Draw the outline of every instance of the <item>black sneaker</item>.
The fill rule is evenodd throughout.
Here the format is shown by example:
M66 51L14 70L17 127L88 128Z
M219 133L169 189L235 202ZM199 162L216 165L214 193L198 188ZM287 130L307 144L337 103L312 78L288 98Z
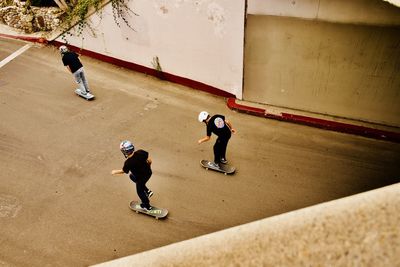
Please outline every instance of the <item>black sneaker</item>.
M152 209L152 208L149 204L147 207L143 204L140 204L140 207L145 211L151 211Z
M221 163L226 164L229 162L224 158L221 158L220 161Z
M152 192L154 191L148 190L146 193L148 198L152 197L154 193Z

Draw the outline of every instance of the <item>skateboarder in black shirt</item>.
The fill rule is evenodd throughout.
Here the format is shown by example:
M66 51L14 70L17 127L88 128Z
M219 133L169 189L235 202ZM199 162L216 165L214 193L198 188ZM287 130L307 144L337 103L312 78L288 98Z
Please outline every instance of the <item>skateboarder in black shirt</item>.
M152 174L151 165L152 162L147 151L141 150L135 151L133 145L130 141L124 140L120 145L120 150L125 155L126 160L122 169L118 170L114 170L110 173L115 174L129 174L130 179L136 184L136 190L138 195L141 200L141 208L147 211L152 209L149 202L149 197L153 196L153 192L146 187L146 183L150 178Z
M65 45L59 46L59 50L61 54L63 63L73 75L76 82L80 86L80 90L83 95L90 93L90 92L87 80L85 74L83 66L80 60L78 55L74 52L69 50Z
M232 126L232 124L222 115L217 114L212 116L211 117L207 111L201 111L198 117L199 122L204 122L207 128L206 131L206 136L198 141L199 144L210 140L212 132L218 136L213 148L214 154L214 162L210 162L210 167L214 167L219 168L220 163L227 164L226 155L226 151L228 142L231 136L231 133L235 133L236 131Z

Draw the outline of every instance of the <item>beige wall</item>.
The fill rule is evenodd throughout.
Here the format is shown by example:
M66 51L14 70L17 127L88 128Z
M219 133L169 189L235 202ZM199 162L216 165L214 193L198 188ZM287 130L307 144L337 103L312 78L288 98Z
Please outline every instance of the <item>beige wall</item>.
M295 0L248 0L248 14L259 15L269 15L291 17L333 22L382 25L400 25L400 9L399 9L387 2L380 0Z
M325 114L385 124L400 127L400 27L393 26L389 27L335 23L274 16L263 16L249 15L247 19L245 55L244 91L243 95L245 100Z

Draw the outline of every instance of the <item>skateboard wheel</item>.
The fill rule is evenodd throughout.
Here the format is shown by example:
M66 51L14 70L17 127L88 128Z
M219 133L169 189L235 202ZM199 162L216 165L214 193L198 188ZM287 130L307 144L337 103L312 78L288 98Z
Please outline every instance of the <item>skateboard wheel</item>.
M209 169L210 168L206 168L207 172Z
M158 218L160 217L155 217L156 220L160 219Z
M224 174L225 175L227 175L226 171Z
M134 212L138 213L140 212L136 211Z

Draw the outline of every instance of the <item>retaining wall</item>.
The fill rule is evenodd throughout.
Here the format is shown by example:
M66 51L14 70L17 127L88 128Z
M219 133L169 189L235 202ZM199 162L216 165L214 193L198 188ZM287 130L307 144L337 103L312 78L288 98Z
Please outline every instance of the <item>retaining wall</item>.
M264 1L256 0L249 3L246 32L244 86L243 98L249 101L310 112L396 127L400 127L400 96L399 92L400 84L399 68L400 64L400 8L380 0L332 1L325 0L275 1Z

